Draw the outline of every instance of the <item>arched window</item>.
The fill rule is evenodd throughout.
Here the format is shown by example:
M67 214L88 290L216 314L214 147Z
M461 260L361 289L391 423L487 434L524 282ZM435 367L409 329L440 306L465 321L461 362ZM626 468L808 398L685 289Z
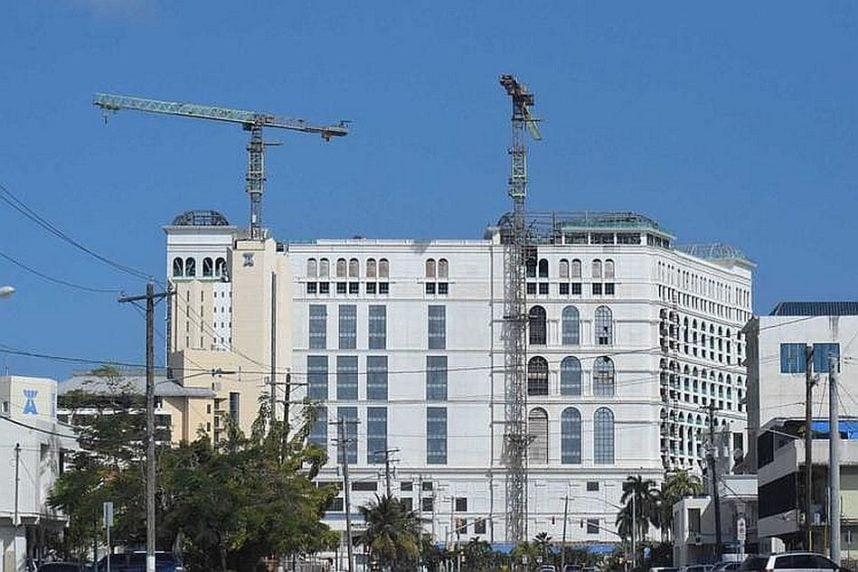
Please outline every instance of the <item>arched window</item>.
M202 273L203 277L209 277L213 276L214 269L213 264L213 260L209 257L205 257L203 260Z
M196 266L194 258L187 258L185 261L185 276L192 277L196 276Z
M580 279L582 275L582 265L580 260L574 259L571 263L570 274L571 278L576 279Z
M328 278L330 274L329 263L328 258L321 258L319 264L319 278Z
M561 463L566 464L581 464L581 416L578 410L570 407L563 410L561 417Z
M375 258L368 258L366 264L366 274L367 278L377 278L377 264Z
M318 264L315 258L309 258L307 261L307 278L316 278L318 274Z
M546 319L546 312L544 308L540 306L533 306L529 312L529 343L533 345L545 345L547 342Z
M226 261L223 257L218 257L215 262L215 276L222 277L227 275L227 268Z
M535 278L537 271L537 260L534 258L527 258L525 263L526 275L527 278Z
M528 418L528 433L531 439L531 442L528 454L528 462L548 464L548 413L543 409L537 408L530 411Z
M559 278L564 279L569 279L569 262L565 259L561 259L559 262Z
M572 356L567 356L561 361L560 378L560 394L566 396L581 396L582 392L582 385L581 381L582 371L580 361L576 358Z
M425 277L432 279L436 278L436 263L434 259L431 258L426 260L425 265Z
M599 306L595 312L595 340L597 345L613 345L613 334L612 311L606 306Z
M359 278L360 274L359 273L359 261L354 258L349 260L349 278Z
M599 408L594 415L594 464L614 464L614 416L611 410L607 408Z
M572 306L566 306L562 312L562 343L565 345L580 345L580 328L579 313L576 307Z
M445 259L440 259L438 262L438 279L447 279L449 275L449 262Z
M592 278L597 279L602 279L602 262L598 259L592 261Z
M339 258L336 263L336 278L345 278L347 275L347 261L343 258Z
M537 356L529 359L527 370L527 385L528 395L533 396L548 396L548 364L545 358Z
M178 257L173 259L172 272L173 277L182 277L184 274L184 264L182 258Z
M595 396L613 396L615 393L615 370L613 362L609 357L603 356L596 358L594 363L593 378L593 392Z
M548 278L549 274L549 264L547 259L540 259L538 263L538 274L539 278Z
M615 275L614 261L609 259L605 261L604 268L604 277L607 279L614 279Z
M387 259L383 258L379 262L379 278L389 278L389 263Z

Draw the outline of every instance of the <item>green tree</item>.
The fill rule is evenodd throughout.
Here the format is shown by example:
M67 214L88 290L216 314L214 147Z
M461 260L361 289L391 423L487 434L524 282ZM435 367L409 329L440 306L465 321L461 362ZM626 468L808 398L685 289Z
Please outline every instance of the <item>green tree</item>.
M487 541L481 540L475 537L470 540L464 547L463 553L464 561L464 569L470 572L484 572L495 569L495 555L492 551L491 546Z
M659 527L660 523L659 492L652 479L644 479L639 475L629 476L623 484L623 494L620 499L623 507L617 516L618 533L624 538L630 538L633 525L635 532L635 536L638 541L643 540L650 525Z
M394 571L414 570L420 555L421 524L415 512L408 510L400 499L385 495L380 497L376 494L376 499L358 508L366 524L366 528L358 542L366 547L372 560L384 568Z
M549 555L551 548L552 537L546 532L544 531L537 534L534 538L532 543L537 553L541 559L541 562L548 563Z
M662 483L660 495L660 517L663 539L670 539L671 535L673 520L673 505L683 499L688 497L702 494L703 490L703 484L698 476L688 473L685 469L672 474Z

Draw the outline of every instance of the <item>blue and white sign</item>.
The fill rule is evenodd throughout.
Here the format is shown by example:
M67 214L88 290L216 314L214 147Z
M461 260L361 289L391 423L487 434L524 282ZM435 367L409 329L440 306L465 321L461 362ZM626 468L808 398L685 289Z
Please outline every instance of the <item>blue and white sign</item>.
M35 399L38 394L37 390L30 389L22 390L26 400L23 409L23 414L28 415L38 415Z

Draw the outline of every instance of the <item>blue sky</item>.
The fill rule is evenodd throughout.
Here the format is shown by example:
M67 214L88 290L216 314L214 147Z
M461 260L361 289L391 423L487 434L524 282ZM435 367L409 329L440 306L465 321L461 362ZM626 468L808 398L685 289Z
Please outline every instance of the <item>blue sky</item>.
M475 238L507 208L509 102L496 77L513 72L536 93L535 113L542 118L543 142L531 145L529 203L531 210L630 210L645 213L676 233L681 242L724 241L736 245L757 262L755 311L765 313L783 299L854 299L856 182L858 87L855 70L858 10L853 2L557 2L226 2L130 0L43 0L0 4L0 183L38 213L99 254L162 278L164 273L164 225L185 209L214 208L243 225L249 215L244 183L246 135L238 126L122 111L105 123L89 102L96 91L275 112L320 123L351 119L351 135L327 144L313 136L269 130L266 138L284 142L267 153L266 222L280 240L341 237ZM47 282L0 258L0 282L19 289L12 299L0 300L0 344L39 353L142 363L144 321L134 308L116 303L116 294L86 292ZM0 202L0 252L53 277L90 287L142 293L145 282L117 271L56 239ZM12 373L63 377L85 365L8 355L0 357Z

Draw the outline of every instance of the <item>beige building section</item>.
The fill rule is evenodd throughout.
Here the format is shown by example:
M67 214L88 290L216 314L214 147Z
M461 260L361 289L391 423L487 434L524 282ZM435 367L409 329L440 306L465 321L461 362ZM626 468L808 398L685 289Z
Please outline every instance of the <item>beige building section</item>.
M272 385L277 389L278 412L282 415L286 381L291 370L291 326L289 306L292 277L284 249L272 239L252 240L236 227L229 225L224 217L211 211L190 211L179 216L165 230L167 237L167 267L170 285L175 293L171 298L168 314L168 363L171 377L186 387L210 388L215 394L211 421L206 421L206 428L217 441L224 433L227 414L237 418L239 427L247 434L258 414L260 400L270 396ZM233 297L234 290L243 293L240 297Z

